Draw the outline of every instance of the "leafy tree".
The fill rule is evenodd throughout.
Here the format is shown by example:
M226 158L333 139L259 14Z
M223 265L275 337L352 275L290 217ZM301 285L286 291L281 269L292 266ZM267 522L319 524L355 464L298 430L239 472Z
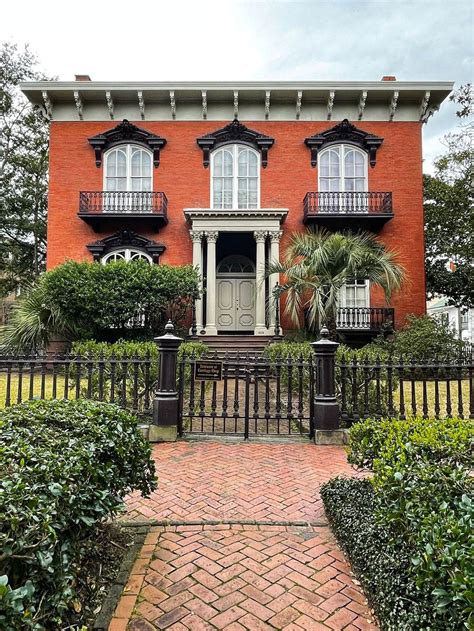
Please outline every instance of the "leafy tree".
M445 136L444 141L446 152L434 162L435 176L424 175L426 267L427 292L429 297L436 295L446 295L451 305L467 307L474 307L474 268L471 255L474 251L474 224L472 179L474 154L473 147L474 123L471 119L473 111L472 87L468 83L452 95L451 100L459 104L458 117L468 121L461 125L457 132Z
M48 129L46 121L39 112L33 109L19 89L20 82L30 80L41 80L46 78L36 70L37 60L27 47L21 52L15 44L5 43L0 47L0 296L8 294L26 281L36 278L44 267L46 236L48 154Z
M189 310L193 299L199 296L198 272L191 266L149 265L146 261L120 262L105 264L69 261L42 275L34 287L17 299L8 323L3 329L0 340L3 350L28 351L47 345L54 336L61 335L71 339L94 337L98 339L117 339L121 337L150 337L162 331L168 317L179 327Z
M309 230L304 233L297 233L293 235L283 262L271 265L268 274L279 273L285 275L280 291L286 294L285 310L295 324L299 324L303 310L308 309L309 326L313 327L319 322L325 322L333 335L336 336L336 317L341 287L355 277L368 279L372 284L382 288L388 301L393 292L401 287L405 271L396 261L395 253L386 250L383 244L370 234L333 233L323 230Z

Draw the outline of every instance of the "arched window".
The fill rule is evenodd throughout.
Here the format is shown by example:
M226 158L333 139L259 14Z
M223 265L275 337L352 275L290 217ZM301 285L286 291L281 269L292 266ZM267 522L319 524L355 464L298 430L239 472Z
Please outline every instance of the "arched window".
M106 153L105 157L104 180L104 190L112 192L115 191L137 191L152 192L152 153L139 145L129 145L122 145L112 149Z
M128 262L131 261L144 260L151 264L152 260L150 256L144 252L136 249L128 248L124 248L111 251L102 257L101 262L104 264L117 261L124 261Z
M227 145L211 153L211 182L212 208L217 209L257 209L259 205L259 184L260 156L256 151L246 146L238 144L234 145Z
M351 145L342 144L329 146L321 152L319 160L319 192L364 192L368 190L367 177L367 154Z

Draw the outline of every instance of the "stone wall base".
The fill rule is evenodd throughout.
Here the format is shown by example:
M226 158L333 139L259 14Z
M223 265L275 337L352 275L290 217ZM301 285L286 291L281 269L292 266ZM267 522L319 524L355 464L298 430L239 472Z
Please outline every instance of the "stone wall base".
M315 436L314 440L317 445L344 445L348 444L349 430L345 429L338 429L336 430L315 430Z
M150 424L148 430L148 438L149 442L175 442L177 439L177 426L158 426L154 424Z

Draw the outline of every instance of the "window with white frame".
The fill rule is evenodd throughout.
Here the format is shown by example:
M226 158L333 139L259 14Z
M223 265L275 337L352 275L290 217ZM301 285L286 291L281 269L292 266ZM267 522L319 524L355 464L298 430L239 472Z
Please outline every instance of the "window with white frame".
M365 279L358 279L354 278L349 280L345 284L340 290L339 303L341 308L338 312L337 322L337 326L341 328L367 328L370 324L370 314L368 308L370 304L370 294L369 281Z
M227 145L211 153L211 186L212 208L217 209L257 209L259 205L259 187L260 157L258 152L246 146L237 144L233 145Z
M465 311L461 311L461 319L460 317L461 330L464 331L469 329L469 311L467 310L463 310Z
M366 153L353 146L344 144L330 146L323 150L318 158L319 166L318 170L319 182L318 190L321 192L364 192L368 190L367 157Z
M133 191L152 192L152 155L150 151L138 145L129 144L116 147L112 149L105 154L104 183L104 190L109 192L122 191Z
M142 251L130 248L124 248L122 249L114 250L108 253L102 257L101 262L105 264L117 261L125 261L127 262L140 260L144 260L151 264L152 260L149 255Z

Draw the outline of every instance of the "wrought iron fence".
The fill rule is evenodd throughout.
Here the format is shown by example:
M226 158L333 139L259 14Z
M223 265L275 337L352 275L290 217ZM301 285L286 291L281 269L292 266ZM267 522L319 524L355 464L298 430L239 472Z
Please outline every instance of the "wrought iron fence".
M157 362L149 357L117 357L97 358L67 355L53 357L33 355L31 356L0 356L0 408L27 400L40 399L74 399L85 398L114 403L139 414L150 414L157 375Z
M436 418L453 416L474 418L474 365L471 359L462 356L456 361L449 361L434 359L420 362L401 359L389 359L385 361L367 359L360 361L355 358L349 362L343 359L336 364L336 385L340 408L341 420L345 425L349 425L361 419L370 417L377 418L388 417L404 419L410 416L420 415L426 418L431 415Z
M178 429L180 434L234 434L246 437L262 435L294 435L311 436L318 422L314 411L316 364L313 357L289 357L271 360L263 356L236 353L232 355L184 356L179 363L176 388L179 393L179 412ZM400 359L342 359L335 364L335 385L342 426L348 426L364 418L423 416L474 418L474 366L471 349L455 360L437 359L419 361ZM72 399L85 398L114 403L141 415L150 415L158 377L158 361L150 357L95 357L64 355L55 357L35 355L31 356L0 356L0 408L34 399ZM209 360L221 363L221 379L203 380L196 378L196 362Z
M197 359L193 356L183 358L179 366L180 417L178 430L181 436L187 434L237 434L247 438L253 435L313 435L314 367L312 357L308 361L302 357L271 361L264 357L237 353L232 356L226 355L222 356L214 355ZM221 379L205 381L196 378L196 363L209 360L221 362Z

